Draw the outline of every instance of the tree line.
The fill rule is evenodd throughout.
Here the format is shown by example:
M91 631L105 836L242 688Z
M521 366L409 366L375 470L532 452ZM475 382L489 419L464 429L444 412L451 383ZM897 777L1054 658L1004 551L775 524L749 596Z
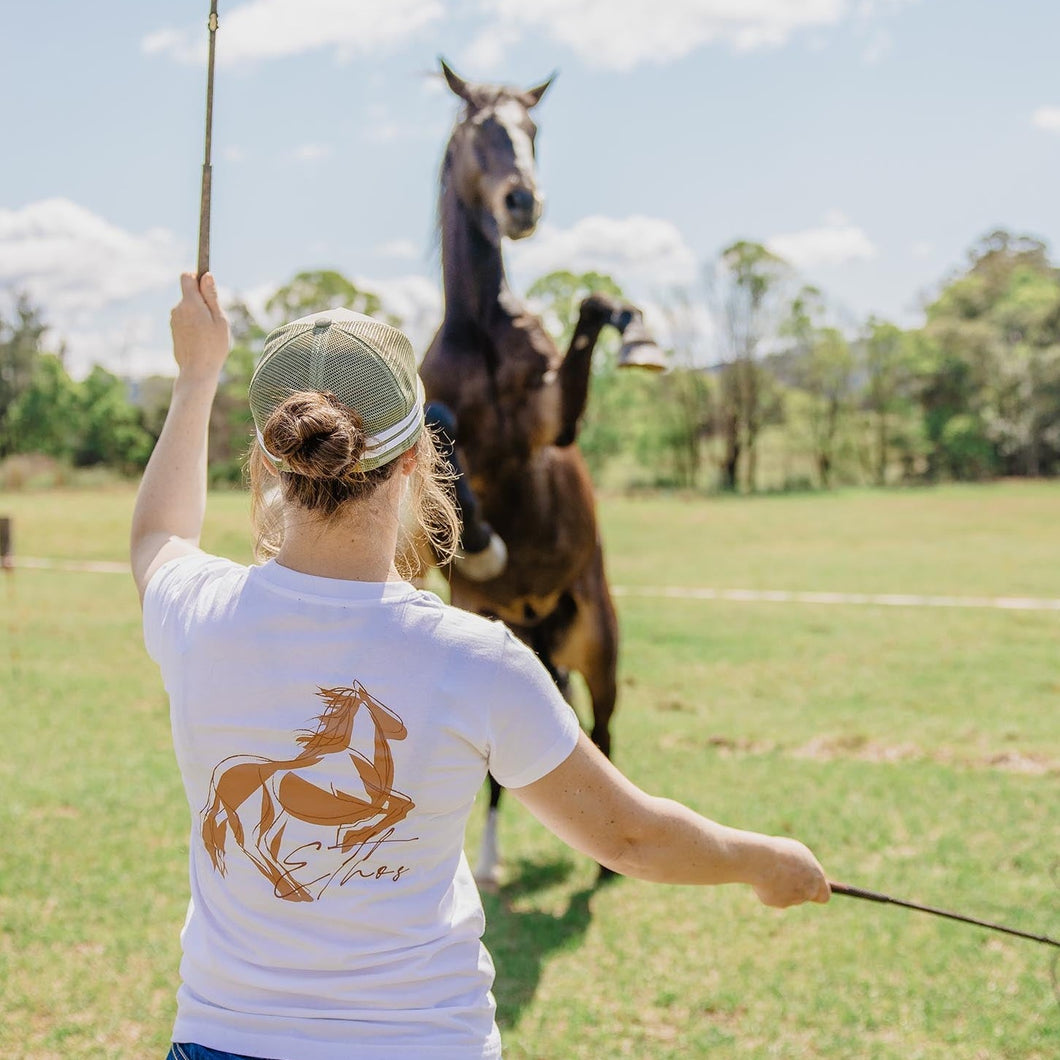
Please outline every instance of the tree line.
M1041 239L998 231L982 239L926 308L924 325L908 330L876 317L856 323L842 318L819 289L800 282L797 271L759 242L735 241L707 267L702 291L673 298L667 308L671 370L659 376L619 367L616 339L601 344L595 357L591 396L579 441L598 481L615 486L645 485L741 491L782 488L828 488L838 484L988 479L999 476L1055 476L1060 473L1060 274ZM163 377L128 382L98 365L79 382L67 374L63 348L50 348L44 310L23 296L0 321L0 459L36 452L71 467L105 466L130 475L142 470L164 420L171 383ZM267 330L285 319L339 305L379 316L381 300L331 269L300 272L276 292L257 316L241 301L229 307L234 345L212 414L210 465L214 482L239 482L251 429L245 391ZM554 272L532 284L527 294L563 347L573 329L580 299L593 290L622 295L613 278L595 273Z

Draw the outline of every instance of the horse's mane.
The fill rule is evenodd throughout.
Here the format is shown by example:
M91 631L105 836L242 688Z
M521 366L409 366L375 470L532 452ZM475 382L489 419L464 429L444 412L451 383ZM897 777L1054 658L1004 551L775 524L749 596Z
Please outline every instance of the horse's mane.
M345 749L349 741L355 714L367 694L358 681L353 687L319 688L317 694L326 704L325 709L314 718L318 724L314 731L304 730L296 738L306 751L315 754L328 754Z

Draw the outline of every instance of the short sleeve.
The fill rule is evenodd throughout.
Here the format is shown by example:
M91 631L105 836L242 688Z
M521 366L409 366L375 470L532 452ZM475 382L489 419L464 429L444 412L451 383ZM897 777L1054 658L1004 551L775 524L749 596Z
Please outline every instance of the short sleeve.
M154 574L147 585L143 601L143 631L145 646L149 656L165 670L166 665L182 653L186 645L186 639L197 604L206 586L232 569L242 569L228 560L202 552L195 552L174 559L162 565Z
M523 787L541 778L565 761L577 744L581 726L574 711L566 701L545 668L533 652L506 630L501 658L498 686L491 705L489 747L489 770L501 786L512 788Z

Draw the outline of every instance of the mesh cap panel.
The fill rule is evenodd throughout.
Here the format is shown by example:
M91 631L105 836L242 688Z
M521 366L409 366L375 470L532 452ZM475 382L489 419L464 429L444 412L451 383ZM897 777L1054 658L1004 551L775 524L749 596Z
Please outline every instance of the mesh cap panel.
M348 310L331 310L296 320L275 330L266 338L263 354L252 376L249 391L250 404L261 447L264 428L273 411L291 394L301 391L327 391L360 414L369 442L358 469L371 470L398 456L418 438L423 428L423 390L417 374L413 348L404 334L392 326Z

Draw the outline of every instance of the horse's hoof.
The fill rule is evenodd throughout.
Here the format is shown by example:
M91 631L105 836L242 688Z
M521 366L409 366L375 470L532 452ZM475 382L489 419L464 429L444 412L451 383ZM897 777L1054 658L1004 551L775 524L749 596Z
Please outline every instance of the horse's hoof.
M507 566L508 552L505 543L497 534L493 533L486 548L474 553L457 555L453 561L454 565L464 577L471 581L482 582L496 578Z

